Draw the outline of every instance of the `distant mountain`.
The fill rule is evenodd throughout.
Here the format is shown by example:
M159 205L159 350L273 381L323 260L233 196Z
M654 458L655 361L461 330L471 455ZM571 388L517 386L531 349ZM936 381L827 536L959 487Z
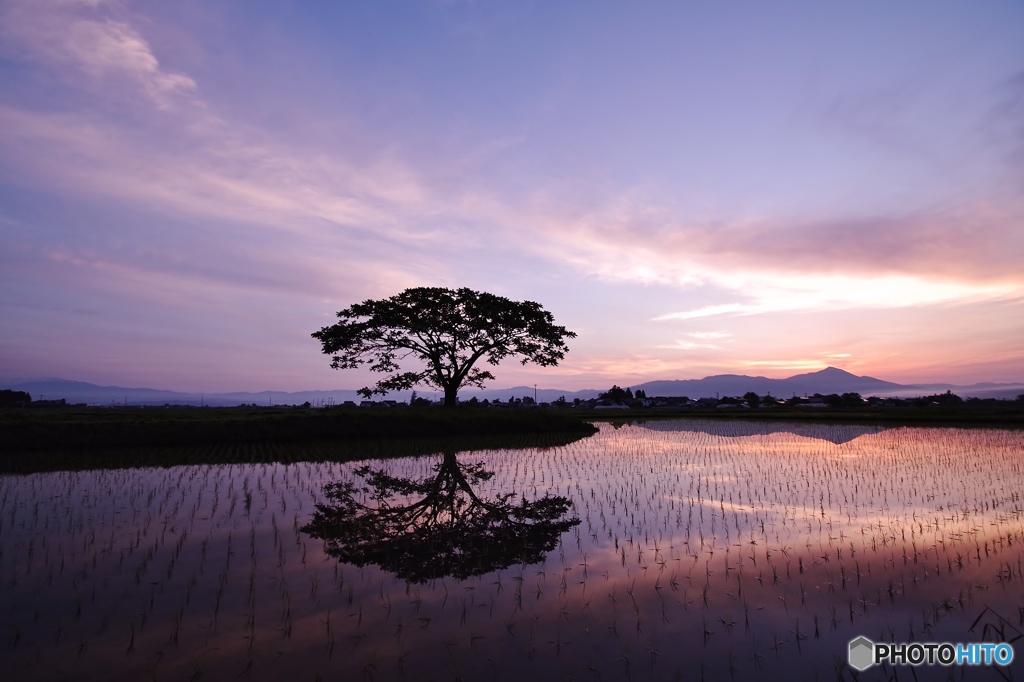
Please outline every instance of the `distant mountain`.
M774 379L733 374L717 375L694 380L660 380L629 386L634 390L641 389L649 396L686 396L693 398L724 396L740 396L749 391L785 398L798 395L856 392L864 395L912 397L950 391L965 397L1011 398L1024 392L1024 383L982 383L966 386L947 384L903 385L866 376L858 376L837 368L831 367L816 372L800 374L784 379ZM92 405L126 404L131 405L191 405L236 406L240 404L274 405L327 404L363 400L354 390L284 391L201 393L189 393L157 389L104 386L58 378L0 380L0 387L29 392L34 400L64 399L71 403L86 403ZM471 398L506 401L510 398L535 397L541 402L551 402L562 396L569 402L594 398L610 387L573 391L517 386L509 388L460 391L460 399L467 400ZM408 401L411 390L387 395L388 399ZM422 390L417 395L430 399L440 397L434 391Z
M354 390L324 390L289 392L280 391L205 393L189 393L147 388L96 385L91 383L54 378L18 379L0 382L0 387L29 392L34 400L64 399L71 403L85 403L91 405L188 405L237 406L241 404L274 405L300 405L306 402L316 405L335 404L351 401L358 403L364 399ZM535 387L518 386L510 388L460 391L460 399L467 400L471 398L506 401L511 398L534 397ZM577 397L583 400L598 397L599 390L566 391L551 389L536 389L536 397L541 402L551 402L563 396L570 402ZM387 399L407 402L413 391L399 391L386 395ZM429 399L441 399L441 394L431 390L419 390L416 395Z
M1024 394L1024 382L1014 383L1000 383L985 382L966 386L951 384L919 384L902 386L901 395L931 395L950 391L965 398L973 397L980 398L1012 399L1019 395Z
M773 379L760 376L755 377L731 374L711 376L696 380L654 381L630 387L634 390L641 389L649 396L686 396L693 398L742 395L750 390L763 395L769 394L781 398L819 393L825 394L854 392L865 395L889 394L907 388L901 385L866 376L858 376L833 366L816 372L796 375L785 379Z
M355 390L285 392L279 391L211 393L189 393L147 388L135 388L115 386L99 386L94 384L57 378L38 379L20 379L1 383L0 387L29 392L34 400L64 399L71 403L86 403L92 405L190 405L235 406L242 404L275 405L315 403L319 401L340 403L346 400L361 400Z

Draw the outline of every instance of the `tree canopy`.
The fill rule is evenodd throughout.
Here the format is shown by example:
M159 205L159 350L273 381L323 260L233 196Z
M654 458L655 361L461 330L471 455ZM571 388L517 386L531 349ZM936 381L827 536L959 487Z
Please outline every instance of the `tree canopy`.
M630 400L634 398L632 391L628 387L626 390L613 384L612 388L605 392L599 394L598 399L619 402Z
M31 404L32 400L30 394L26 392L8 389L0 390L0 407L22 407Z
M556 366L568 350L564 339L576 337L575 333L554 324L553 316L538 303L527 301L517 302L495 295L463 288L457 289L421 287L408 289L387 299L363 301L337 313L338 322L311 335L322 343L322 351L331 356L331 368L353 369L366 365L372 371L388 374L372 387L363 387L359 392L366 397L426 385L444 391L445 406L455 406L459 389L470 386L481 387L495 375L475 365L482 360L496 366L506 357L519 356L523 365L531 362L543 366Z

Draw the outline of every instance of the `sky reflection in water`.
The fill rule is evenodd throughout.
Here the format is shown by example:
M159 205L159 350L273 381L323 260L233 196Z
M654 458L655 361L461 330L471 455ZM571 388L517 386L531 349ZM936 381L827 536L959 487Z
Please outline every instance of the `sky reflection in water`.
M615 428L605 425L597 436L559 448L459 453L460 463L482 462L495 476L474 482L474 493L489 500L513 490L531 499L547 494L568 496L580 521L542 563L507 568L462 580L442 578L411 585L376 566L354 567L324 555L322 543L303 532L328 483L353 480L353 464L227 465L38 474L0 478L1 665L19 679L191 679L416 679L512 680L723 679L853 678L845 667L846 643L860 633L877 640L978 641L985 623L999 623L989 612L971 633L967 630L987 606L1023 630L1022 509L1024 434L1000 430L880 429L827 425L800 428L799 435L764 425L685 421ZM374 462L398 477L427 477L441 455ZM948 669L920 669L918 679L946 679ZM886 671L872 668L859 679L886 679ZM969 670L966 679L988 679L993 671Z

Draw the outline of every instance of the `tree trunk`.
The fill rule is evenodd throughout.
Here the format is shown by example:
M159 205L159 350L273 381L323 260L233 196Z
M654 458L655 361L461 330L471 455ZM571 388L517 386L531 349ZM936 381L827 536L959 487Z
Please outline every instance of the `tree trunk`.
M457 399L457 387L453 386L444 386L444 407L449 408L454 408L457 404L456 397Z

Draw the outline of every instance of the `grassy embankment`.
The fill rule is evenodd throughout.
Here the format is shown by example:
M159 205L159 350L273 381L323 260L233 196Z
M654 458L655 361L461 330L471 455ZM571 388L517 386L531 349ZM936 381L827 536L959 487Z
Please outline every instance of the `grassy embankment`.
M597 429L574 414L535 410L354 409L225 408L60 408L0 410L0 472L11 472L128 466L311 460L341 460L397 454L408 455L438 452L451 447L456 450L559 445L594 433Z

